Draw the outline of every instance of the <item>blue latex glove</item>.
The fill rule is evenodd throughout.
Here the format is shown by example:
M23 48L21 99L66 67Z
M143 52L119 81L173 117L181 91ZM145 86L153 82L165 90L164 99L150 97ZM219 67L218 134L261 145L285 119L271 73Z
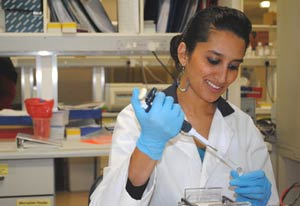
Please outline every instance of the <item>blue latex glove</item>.
M263 206L267 205L271 195L271 184L264 172L265 171L259 170L255 171L244 174L240 176L238 175L237 171L232 170L230 175L234 178L230 181L230 185L236 187L235 191L237 195L236 201L241 202L251 202L252 205L257 206Z
M174 137L180 132L184 119L184 113L181 108L179 104L175 104L173 97L167 96L166 97L164 93L160 92L157 93L153 101L151 109L148 113L141 106L140 100L138 98L139 90L135 88L131 99L131 103L134 109L137 118L140 124L141 128L141 133L139 138L137 142L137 148L144 153L154 160L160 160L166 144L170 139Z

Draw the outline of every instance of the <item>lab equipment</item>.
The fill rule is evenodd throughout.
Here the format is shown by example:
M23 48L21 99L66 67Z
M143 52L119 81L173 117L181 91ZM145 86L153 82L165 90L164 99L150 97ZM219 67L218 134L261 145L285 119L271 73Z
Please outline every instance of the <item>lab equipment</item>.
M139 150L148 155L151 159L156 160L161 159L162 154L166 144L171 138L177 135L180 131L182 123L184 119L184 114L179 105L177 104L172 105L174 101L172 97L167 96L163 93L157 93L154 100L151 105L151 110L149 113L145 109L141 107L140 101L138 97L139 93L138 89L134 89L131 101L133 107L137 118L140 124L141 128L141 133L136 145ZM170 123L166 126L165 124L166 122Z
M105 86L105 106L107 107L108 111L121 111L124 107L130 103L130 100L132 93L133 88L143 88L143 84L139 83L106 83Z
M209 148L211 153L212 153L224 163L229 167L234 170L238 170L236 171L240 174L239 175L243 174L243 169L231 160L224 154L220 151L219 151L209 143L209 141L196 131L188 121L184 120L181 128L181 132L186 135L197 138L198 140L208 148ZM147 113L150 109L152 105L152 103L155 97L157 89L154 86L148 93L145 99L146 107L145 106L145 110Z
M264 172L265 171L259 170L255 171L253 171L240 176L238 174L236 171L231 171L231 176L234 178L230 181L230 185L236 187L235 192L237 195L237 201L247 201L252 203L252 205L267 205L271 195L271 184Z
M120 111L130 103L131 95L132 97L132 92L133 88L137 88L141 89L141 91L147 88L151 88L153 87L157 88L158 92L170 86L169 84L152 84L132 83L105 83L104 91L101 93L105 95L104 96L105 105L108 111Z
M235 206L233 205L247 206L251 205L250 202L235 202L225 196L222 196L222 188L218 187L211 187L209 188L189 188L185 189L184 194L184 196L178 204L178 206Z
M31 117L32 119L33 124L34 136L44 139L48 139L50 136L50 124L52 115L52 111L54 103L54 99L48 100L46 100L38 98L27 98L29 99L25 99L25 102L26 110Z

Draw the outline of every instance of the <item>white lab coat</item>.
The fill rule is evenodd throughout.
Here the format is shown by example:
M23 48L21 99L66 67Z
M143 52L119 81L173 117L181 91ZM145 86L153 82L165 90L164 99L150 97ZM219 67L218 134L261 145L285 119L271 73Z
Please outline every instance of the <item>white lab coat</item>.
M140 128L131 105L129 105L118 115L117 122L114 133L109 165L106 169L102 183L95 190L91 196L91 201L90 206L177 206L179 201L184 195L184 188L215 187L223 187L223 195L235 199L233 190L229 187L230 175L230 169L207 150L203 162L201 160L195 144L193 138L180 134L168 142L163 154L161 161L159 161L152 175L141 200L134 200L127 192L125 188L127 180L129 161L140 133ZM224 118L218 108L214 115L208 139L211 144L219 150L228 155L229 158L242 167L245 172L256 170L264 170L272 184L272 195L269 202L270 205L279 205L278 195L268 151L260 133L253 123L251 118L235 106L231 105L235 111Z

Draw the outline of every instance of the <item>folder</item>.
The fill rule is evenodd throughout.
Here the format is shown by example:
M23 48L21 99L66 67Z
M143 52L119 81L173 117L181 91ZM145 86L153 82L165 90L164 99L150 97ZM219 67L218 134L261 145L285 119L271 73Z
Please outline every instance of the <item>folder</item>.
M16 138L16 142L17 148L23 148L23 149L27 148L31 148L42 149L46 147L47 148L58 148L62 147L62 142L60 141L55 140L38 138L31 135L22 133L18 133Z

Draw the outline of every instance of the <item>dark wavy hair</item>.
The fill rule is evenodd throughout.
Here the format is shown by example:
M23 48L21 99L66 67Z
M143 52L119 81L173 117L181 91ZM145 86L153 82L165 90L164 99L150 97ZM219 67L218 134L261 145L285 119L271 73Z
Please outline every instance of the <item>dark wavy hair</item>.
M175 62L177 70L181 70L181 66L178 58L177 49L180 42L184 42L186 45L188 54L190 54L194 51L195 47L198 42L207 42L209 35L209 31L213 28L219 30L224 30L232 32L244 40L246 46L245 51L249 44L249 36L252 29L251 23L247 16L242 12L236 9L225 7L218 6L216 7L210 7L199 11L191 18L182 34L174 36L171 40L170 45L170 53Z

